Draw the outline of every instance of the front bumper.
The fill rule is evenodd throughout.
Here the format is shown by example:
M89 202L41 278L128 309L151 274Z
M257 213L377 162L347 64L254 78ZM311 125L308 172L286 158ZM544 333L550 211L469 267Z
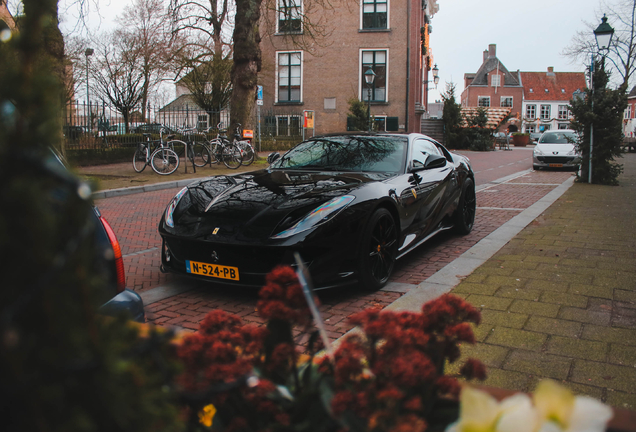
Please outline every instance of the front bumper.
M555 168L574 168L579 166L581 162L581 157L577 155L558 156L546 155L533 155L533 166L536 167L546 168L550 167Z

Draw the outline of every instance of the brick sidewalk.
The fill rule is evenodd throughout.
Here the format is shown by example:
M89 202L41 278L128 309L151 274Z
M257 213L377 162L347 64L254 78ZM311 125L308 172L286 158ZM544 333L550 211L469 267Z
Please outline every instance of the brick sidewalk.
M626 167L618 187L576 184L546 211L495 255L451 291L463 297L482 310L482 324L475 329L479 344L464 347L464 357L478 357L490 367L487 385L530 392L540 378L552 378L562 382L578 393L587 394L600 399L615 407L636 410L636 235L636 155L626 154L620 162Z

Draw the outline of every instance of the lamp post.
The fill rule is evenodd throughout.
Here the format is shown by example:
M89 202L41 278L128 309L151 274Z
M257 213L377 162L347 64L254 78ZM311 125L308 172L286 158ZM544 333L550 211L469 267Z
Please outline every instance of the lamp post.
M433 75L433 79L435 86L436 90L439 82L439 70L437 66L437 64L435 64L433 69L432 70Z
M94 51L92 48L88 48L85 50L86 62L86 89L87 93L88 115L88 124L89 132L92 128L91 113L90 101L89 90L89 59L88 61L89 56L93 55Z
M603 52L608 52L612 39L615 30L607 23L607 17L604 15L601 23L594 31L597 47L604 60L604 56ZM590 127L590 146L589 153L588 176L588 183L592 184L592 167L593 145L593 118ZM591 60L590 75L591 99L591 109L593 115L594 103L594 82L593 80L595 64L595 53L592 52Z
M367 87L368 113L368 132L372 131L371 130L370 106L371 96L371 87L373 84L376 75L370 67L364 74L366 85L367 83Z

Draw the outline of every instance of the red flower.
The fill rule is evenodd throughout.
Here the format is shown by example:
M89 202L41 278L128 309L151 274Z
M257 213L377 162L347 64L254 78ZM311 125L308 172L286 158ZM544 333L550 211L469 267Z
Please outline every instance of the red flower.
M335 394L332 400L331 404L334 414L338 416L348 410L354 405L356 398L352 392L348 390L341 390Z
M460 371L461 375L468 379L477 379L481 381L485 380L487 375L486 372L486 366L480 361L476 359L470 358L465 363L462 367Z
M424 432L427 428L427 424L425 420L416 415L412 414L408 414L399 417L395 423L395 425L388 432Z
M311 315L295 271L290 266L278 266L266 276L266 284L259 293L260 300L258 301L257 306L259 313L263 318L271 320L280 320L297 324L306 325L311 322Z
M446 376L443 376L438 379L436 383L441 394L445 395L449 395L453 397L458 397L461 387L457 380L454 378Z

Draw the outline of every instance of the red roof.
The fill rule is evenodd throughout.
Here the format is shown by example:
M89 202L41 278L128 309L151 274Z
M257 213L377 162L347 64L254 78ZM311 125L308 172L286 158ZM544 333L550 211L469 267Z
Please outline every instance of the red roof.
M578 89L582 91L587 87L585 75L583 72L520 72L522 84L524 88L524 100L551 101L567 101L571 100L573 93Z

